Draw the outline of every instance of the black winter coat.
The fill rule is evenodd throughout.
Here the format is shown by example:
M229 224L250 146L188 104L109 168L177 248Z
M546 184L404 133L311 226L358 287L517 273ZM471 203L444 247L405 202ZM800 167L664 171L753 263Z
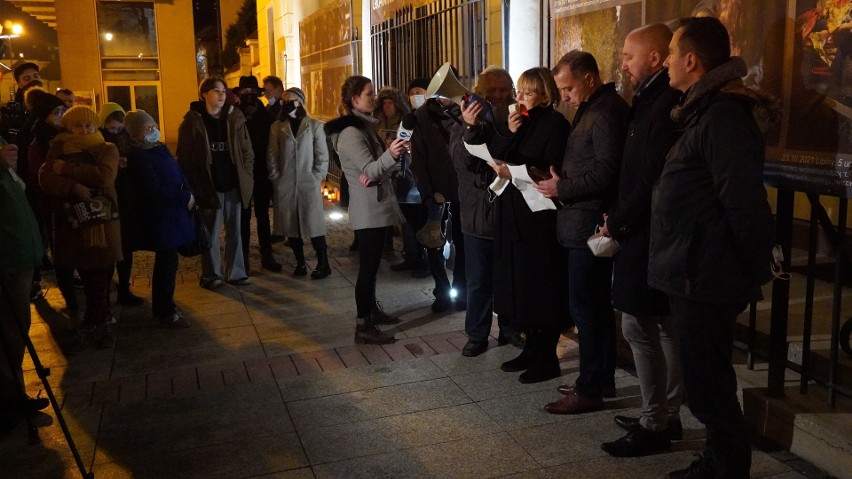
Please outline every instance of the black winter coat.
M462 233L482 239L494 239L494 220L495 206L491 198L492 193L487 189L496 175L491 167L484 161L470 154L464 146L464 136L466 132L466 128L460 124L456 124L450 129L453 161L457 176L461 226Z
M496 200L494 285L494 312L529 326L556 325L560 319L562 287L559 265L560 251L556 236L556 210L532 212L518 189L510 183ZM532 108L529 112L529 117L514 136L504 159L510 163L535 167L548 172L551 166L558 170L563 157L570 129L570 125L563 115L549 106Z
M115 181L118 205L121 216L121 231L122 247L125 252L129 252L144 249L145 245L142 241L144 231L137 214L141 200L133 183L138 179L131 176L126 163L123 168L120 163ZM104 128L99 129L105 140L116 145L120 157L127 159L131 148L129 133L125 130L118 134L113 134Z
M769 266L773 241L773 223L763 182L764 141L752 115L754 100L740 80L747 70L741 59L733 57L730 61L708 72L687 91L681 104L673 110L673 119L682 127L682 134L671 150L653 196L649 272L649 285L671 295L698 302L717 303L743 303L761 298L760 286L771 279Z
M581 104L576 114L557 186L559 199L563 206L558 213L558 241L564 247L587 248L586 240L594 233L595 226L602 222L602 214L607 211L616 197L618 176L630 107L617 93L612 82L599 88L587 101Z
M252 108L242 104L239 107L246 119L246 125L254 154L255 158L253 169L253 179L256 184L259 182L268 183L268 170L265 159L270 136L270 128L275 119L258 99L256 103L254 111L248 111Z
M418 121L412 134L411 147L411 170L414 174L416 183L423 202L432 201L434 193L441 193L447 201L458 201L458 182L450 152L450 127L457 121L444 112L438 100L431 100L413 112Z
M620 311L636 316L664 316L670 313L668 298L664 293L648 287L647 281L651 212L651 199L653 188L662 171L667 153L676 139L676 126L670 116L671 111L680 98L680 92L669 86L669 77L666 70L662 70L646 85L642 87L633 98L619 179L618 199L608 213L607 226L611 235L621 244L622 249L614 258L612 297L614 307Z

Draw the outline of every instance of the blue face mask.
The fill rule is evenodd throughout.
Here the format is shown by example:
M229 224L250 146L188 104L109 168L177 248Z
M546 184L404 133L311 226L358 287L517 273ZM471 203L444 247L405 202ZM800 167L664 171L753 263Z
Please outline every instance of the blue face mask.
M156 128L146 134L144 138L146 142L153 143L154 143L160 140L161 135L160 130Z

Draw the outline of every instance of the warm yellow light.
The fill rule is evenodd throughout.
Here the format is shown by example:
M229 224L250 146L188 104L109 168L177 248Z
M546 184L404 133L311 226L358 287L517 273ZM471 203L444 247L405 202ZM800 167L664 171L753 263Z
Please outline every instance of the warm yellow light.
M104 34L104 36L105 40L110 41L113 39L113 34L109 32L108 32Z
M12 26L12 30L13 34L17 35L21 35L23 32L23 27L19 24L15 24Z

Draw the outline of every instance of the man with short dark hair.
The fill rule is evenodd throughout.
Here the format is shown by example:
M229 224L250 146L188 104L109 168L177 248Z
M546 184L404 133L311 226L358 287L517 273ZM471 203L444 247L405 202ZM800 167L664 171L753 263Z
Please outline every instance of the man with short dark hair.
M281 107L281 100L284 90L283 83L281 79L274 75L270 75L262 78L263 91L263 95L267 100L267 110L272 116L272 121L278 120Z
M731 56L727 30L716 18L683 18L670 43L670 53L666 62L672 87L685 93L671 114L682 133L671 149L653 194L648 285L668 294L680 341L684 383L691 411L707 428L705 454L686 469L669 473L669 478L749 478L751 451L737 392L736 374L732 366L733 329L737 316L749 302L761 298L761 285L769 281L773 238L772 219L763 182L764 141L751 111L760 101L756 94L743 86L741 78L748 72L742 59Z
M639 418L615 416L615 422L629 432L621 438L601 445L604 450L615 457L636 457L654 453L670 448L670 439L682 439L682 427L679 414L682 398L680 366L675 325L670 315L668 296L647 286L647 273L652 189L663 168L666 156L676 137L676 128L669 115L680 98L680 92L670 87L668 74L663 65L668 53L672 32L665 24L652 24L634 30L626 36L623 48L622 70L629 78L634 90L627 135L619 178L618 199L610 209L601 232L616 239L622 248L614 259L612 295L614 308L622 312L621 329L632 350L642 401L642 410Z
M623 146L626 133L629 106L616 92L614 83L604 83L601 79L596 60L590 53L574 50L563 56L554 69L554 78L563 100L577 108L561 171L551 170L552 179L540 181L535 187L546 197L558 199L561 204L557 218L557 232L562 251L562 266L568 293L568 309L579 330L580 356L580 374L574 385L560 385L559 390L565 397L546 406L547 411L554 414L573 414L603 409L603 396L614 396L615 348L615 324L611 302L612 259L593 255L587 244L588 237L592 235L600 219L615 199Z
M63 88L56 91L55 95L63 101L68 109L75 106L76 101L76 97L72 90L65 88Z

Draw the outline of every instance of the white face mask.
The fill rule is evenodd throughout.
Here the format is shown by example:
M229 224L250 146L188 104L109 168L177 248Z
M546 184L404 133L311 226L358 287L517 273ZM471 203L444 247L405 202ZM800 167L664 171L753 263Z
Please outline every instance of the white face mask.
M271 106L275 105L275 104L277 101L278 100L274 97L270 98L268 98L268 105Z
M417 94L419 95L413 95L408 98L410 98L410 102L415 109L420 107L421 106L425 103L425 96L423 95Z
M146 134L144 138L146 142L153 143L158 142L161 136L160 130L156 128Z

